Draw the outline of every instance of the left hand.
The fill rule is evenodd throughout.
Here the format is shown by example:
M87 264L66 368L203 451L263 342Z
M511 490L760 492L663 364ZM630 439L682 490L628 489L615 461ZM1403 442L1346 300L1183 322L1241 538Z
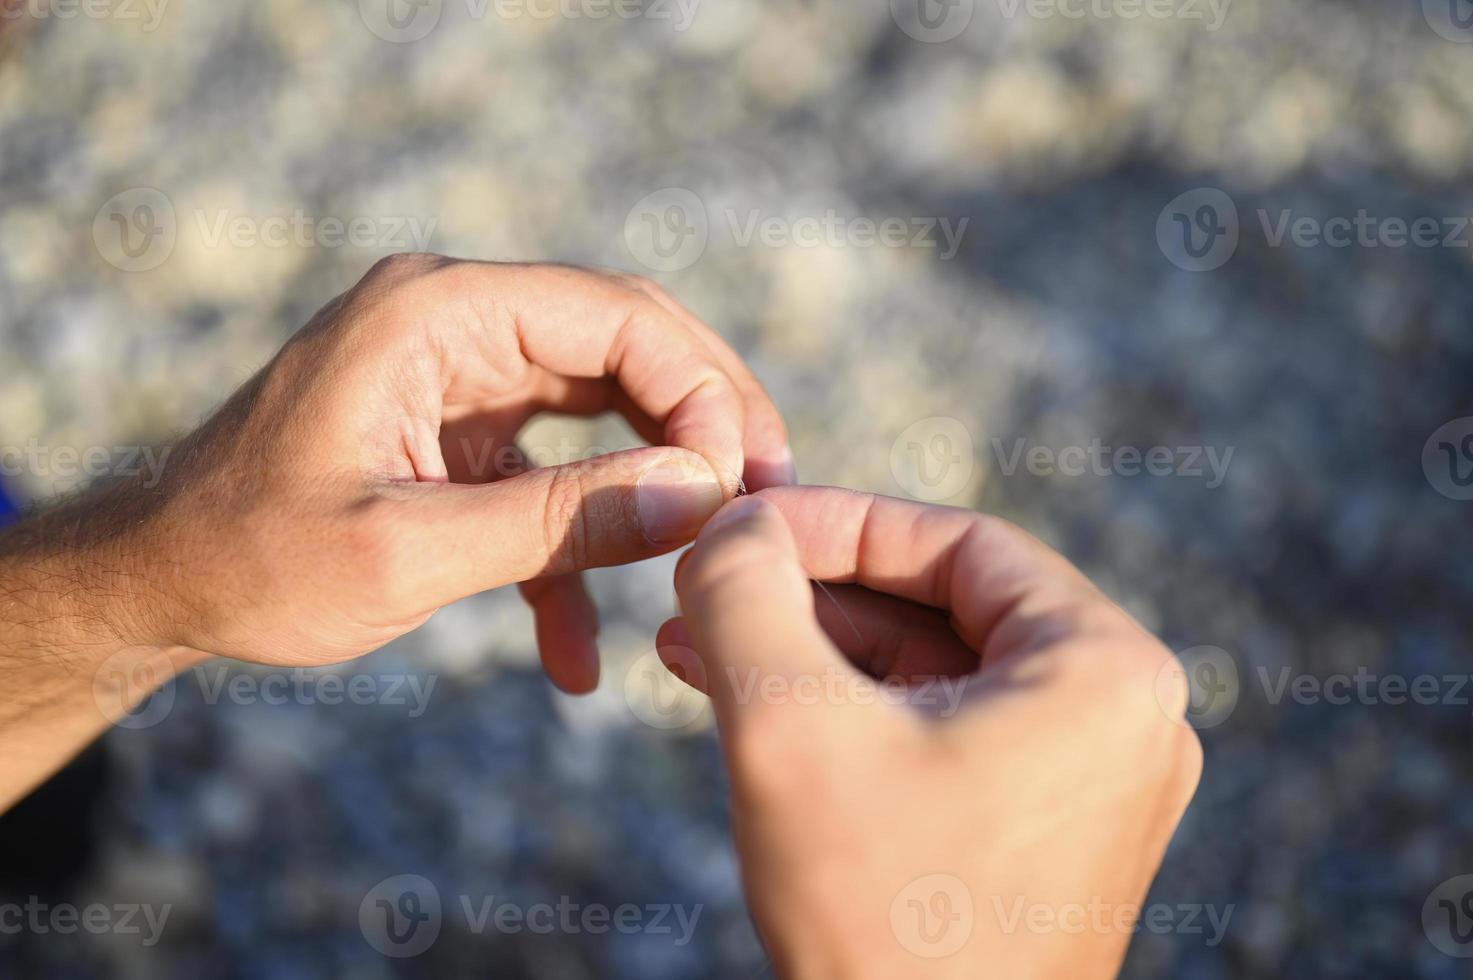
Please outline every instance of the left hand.
M561 266L490 264L411 254L380 262L356 287L332 302L208 422L174 451L158 488L123 487L111 529L92 540L78 565L108 571L109 586L130 590L124 638L138 645L189 648L267 664L324 665L357 657L417 627L442 605L494 587L519 582L533 608L542 658L551 680L572 693L597 684L596 612L578 575L582 569L642 560L686 544L744 478L753 489L791 482L791 457L779 412L739 358L710 328L645 280ZM539 411L592 415L617 410L653 447L525 472L513 440Z

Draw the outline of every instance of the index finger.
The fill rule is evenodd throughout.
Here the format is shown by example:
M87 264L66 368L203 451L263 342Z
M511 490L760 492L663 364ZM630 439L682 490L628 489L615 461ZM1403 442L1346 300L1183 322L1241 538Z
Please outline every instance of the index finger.
M741 391L706 344L666 308L645 293L596 272L569 266L455 262L441 266L423 277L435 307L444 310L447 300L463 314L450 320L462 330L458 336L442 337L441 360L447 400L477 401L504 392L529 366L570 378L613 378L637 408L661 425L666 443L705 456L733 495L744 468L744 405Z

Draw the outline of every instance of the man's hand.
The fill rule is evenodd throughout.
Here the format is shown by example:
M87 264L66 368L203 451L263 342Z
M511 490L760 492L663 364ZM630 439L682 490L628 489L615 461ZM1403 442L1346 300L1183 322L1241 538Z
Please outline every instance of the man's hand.
M326 665L362 655L413 629L450 601L517 582L534 609L538 642L548 674L562 689L587 692L598 683L597 616L577 572L656 556L687 543L744 479L753 488L792 482L792 464L780 415L741 360L713 331L649 282L574 268L474 263L416 254L382 261L352 290L334 300L204 426L177 446L157 488L131 483L65 507L0 538L0 664L11 699L0 696L0 740L46 747L24 770L0 773L0 803L62 761L95 731L64 705L72 674L89 683L91 666L126 649L160 678L202 653L291 666ZM539 411L590 415L617 410L653 447L529 471L513 440ZM51 719L45 736L24 725L43 715Z
M676 573L683 616L661 629L661 656L674 672L712 695L730 769L734 827L749 903L780 975L787 977L1113 977L1122 959L1138 908L1201 773L1200 745L1183 718L1188 694L1173 656L1059 556L1011 525L991 517L832 489L784 488L730 503L706 527ZM933 705L928 718L868 678L912 685L910 695ZM808 581L831 581L842 613ZM964 684L959 704L944 696Z

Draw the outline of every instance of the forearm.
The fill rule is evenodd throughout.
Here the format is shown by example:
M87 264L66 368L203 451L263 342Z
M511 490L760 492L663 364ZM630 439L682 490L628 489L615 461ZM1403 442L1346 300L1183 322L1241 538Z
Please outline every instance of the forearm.
M151 618L152 603L141 576L132 571L125 536L116 532L130 521L121 490L77 500L0 534L0 811L7 809L69 760L114 721L181 668L200 657L192 651L168 650L156 644Z

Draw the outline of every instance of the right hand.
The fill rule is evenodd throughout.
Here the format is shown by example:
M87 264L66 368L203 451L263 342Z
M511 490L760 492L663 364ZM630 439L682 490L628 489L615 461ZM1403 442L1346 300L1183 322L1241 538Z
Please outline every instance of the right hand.
M674 672L712 695L730 771L734 831L753 917L780 975L787 977L1112 977L1122 961L1138 909L1201 773L1201 745L1183 719L1188 693L1173 656L1061 557L1012 525L988 516L833 489L779 488L729 503L704 529L675 576L683 615L661 628L661 656ZM908 682L965 677L963 702L950 717L924 718L908 704L861 698L867 676ZM843 584L833 590L849 621L813 591L808 578ZM1029 912L1043 906L1055 927L1030 926Z

